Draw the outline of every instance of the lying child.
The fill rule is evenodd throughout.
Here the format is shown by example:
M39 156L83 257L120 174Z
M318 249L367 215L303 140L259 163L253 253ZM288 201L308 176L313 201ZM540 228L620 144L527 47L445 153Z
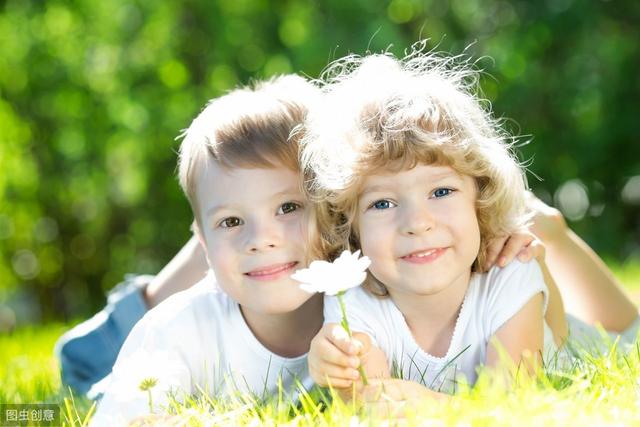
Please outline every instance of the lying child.
M596 335L594 328L565 313L560 293L543 261L525 264L515 261L507 266L485 269L489 241L525 226L531 218L525 206L525 175L511 151L507 135L473 92L478 75L467 66L455 66L454 59L416 52L400 62L389 55L346 58L333 67L325 105L308 116L307 133L302 142L309 194L318 202L317 217L323 242L314 250L318 258L332 257L343 249L360 250L372 260L364 287L349 290L344 297L351 328L362 345L335 336L333 323L339 322L342 313L334 297L325 299L325 328L313 342L309 358L311 375L317 383L345 389L360 378L355 368L361 363L369 377L389 378L396 367L397 375L437 391L453 392L461 379L474 384L479 366L499 366L501 348L515 364L534 368L543 356L555 355L571 331L572 337L586 341ZM632 342L640 325L636 308L612 288L599 303L624 320L619 329L623 341Z
M179 173L180 183L190 201L197 226L195 232L205 250L208 263L214 273L197 285L168 299L152 310L135 326L124 344L113 369L111 381L92 421L94 425L121 425L147 413L160 411L168 401L168 392L178 397L204 392L217 397L243 392L261 397L276 394L281 379L285 391L294 390L298 380L306 387L311 386L306 357L310 342L322 325L322 297L306 294L289 275L307 264L306 248L309 218L300 180L297 140L289 134L305 117L308 108L318 97L317 89L300 77L286 76L259 84L254 89L239 89L211 102L194 121L186 132L180 151Z

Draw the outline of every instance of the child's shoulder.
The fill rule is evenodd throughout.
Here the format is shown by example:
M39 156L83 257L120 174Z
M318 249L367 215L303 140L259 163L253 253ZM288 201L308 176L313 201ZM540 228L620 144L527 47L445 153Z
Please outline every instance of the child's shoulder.
M211 276L207 276L192 287L171 296L149 311L142 320L149 324L157 326L175 326L195 322L201 323L218 322L233 308L233 301L217 287L215 281Z
M535 294L543 293L545 311L548 299L548 291L539 264L535 260L525 263L515 260L504 267L493 266L487 273L474 274L466 301L475 307L477 315L486 321L491 335L507 320L520 310Z
M468 302L475 306L484 306L489 309L496 308L506 305L518 305L521 300L525 300L538 293L542 292L546 296L548 292L544 280L539 264L535 260L525 263L514 260L504 267L495 266L485 273L475 273L472 277L467 297Z
M479 282L488 288L500 289L501 287L506 285L520 287L525 287L543 280L542 272L540 266L535 259L525 263L515 259L504 267L494 266L488 271L477 275L479 278Z

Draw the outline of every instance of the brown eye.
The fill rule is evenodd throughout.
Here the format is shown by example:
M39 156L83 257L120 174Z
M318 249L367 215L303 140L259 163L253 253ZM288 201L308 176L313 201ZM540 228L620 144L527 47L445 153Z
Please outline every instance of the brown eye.
M221 221L220 226L224 228L229 228L236 227L243 224L242 220L240 218L236 217L229 217Z
M287 214L293 212L297 210L302 206L297 203L293 202L287 202L282 204L278 210L278 214Z

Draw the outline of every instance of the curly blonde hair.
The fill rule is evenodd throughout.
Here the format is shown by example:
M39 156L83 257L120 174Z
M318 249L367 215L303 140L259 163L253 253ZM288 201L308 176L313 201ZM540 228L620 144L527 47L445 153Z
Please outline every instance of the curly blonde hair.
M433 164L451 166L457 173L473 177L477 188L476 208L481 238L480 249L472 270L480 272L486 260L488 244L494 238L508 235L525 225L528 219L524 199L526 184L524 172L513 151L514 139L504 131L501 122L493 117L488 103L481 100L478 90L479 72L464 58L424 52L418 47L402 60L390 54L372 54L364 57L349 56L333 63L323 75L325 99L322 105L309 113L301 143L306 192L315 203L315 213L319 234L310 251L318 258L331 258L344 249L360 249L356 215L359 196L366 176L380 171L391 172L409 169L419 164Z

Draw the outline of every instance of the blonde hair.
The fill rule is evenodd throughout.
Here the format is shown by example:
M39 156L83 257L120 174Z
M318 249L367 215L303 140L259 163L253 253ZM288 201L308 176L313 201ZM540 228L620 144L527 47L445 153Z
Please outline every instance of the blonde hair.
M322 107L311 112L306 121L304 138L301 142L306 191L315 204L316 217L320 235L311 251L315 257L333 257L343 249L359 249L358 227L355 222L359 194L366 176L381 171L390 172L410 169L419 164L435 164L451 166L456 172L473 177L477 188L476 208L481 238L480 249L472 270L481 271L487 256L487 244L495 237L509 235L527 222L524 201L526 183L524 173L512 151L513 139L503 130L500 122L493 118L488 103L481 102L477 90L479 72L460 57L443 56L416 49L401 61L390 54L374 54L363 57L350 56L333 63L324 74L326 97Z
M299 76L289 75L277 77L244 88L236 89L221 97L210 101L189 127L181 136L184 137L180 147L178 165L178 175L180 184L190 203L197 223L198 219L198 206L196 196L196 188L206 166L212 160L226 168L242 167L247 168L262 168L285 167L294 171L300 171L299 154L299 136L292 131L303 122L309 106L318 99L320 92L314 85Z

